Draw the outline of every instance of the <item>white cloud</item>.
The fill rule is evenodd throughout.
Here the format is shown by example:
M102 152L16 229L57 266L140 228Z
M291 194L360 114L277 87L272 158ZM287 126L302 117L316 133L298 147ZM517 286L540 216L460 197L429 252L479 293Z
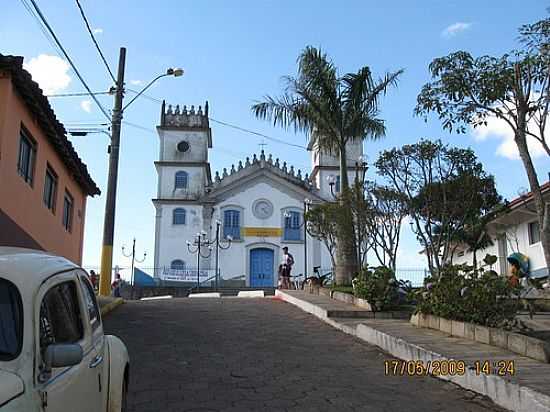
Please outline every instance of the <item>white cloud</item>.
M68 63L59 57L51 55L41 54L39 56L31 58L27 63L24 63L24 68L31 74L34 81L36 81L43 90L45 94L53 94L58 93L67 88L71 81L71 78L68 73L70 67Z
M80 106L85 112L90 113L91 111L91 106L92 102L89 100L83 100L82 102L81 100Z
M103 33L103 29L101 28L95 28L92 30L93 34L101 34Z
M487 126L480 126L472 130L473 137L477 141L484 141L490 138L498 140L499 144L496 150L496 155L513 160L519 160L519 153L514 139L514 135L513 131L506 121L502 119L494 117L491 117L487 119ZM540 143L532 137L528 136L527 140L530 154L534 159L546 155L546 152ZM534 124L530 127L534 129Z
M141 80L130 80L130 84L135 85L142 85L143 83L143 81Z
M469 23L462 22L459 22L452 24L447 27L442 31L441 35L444 37L452 37L456 35L461 32L468 30L471 26L473 24Z

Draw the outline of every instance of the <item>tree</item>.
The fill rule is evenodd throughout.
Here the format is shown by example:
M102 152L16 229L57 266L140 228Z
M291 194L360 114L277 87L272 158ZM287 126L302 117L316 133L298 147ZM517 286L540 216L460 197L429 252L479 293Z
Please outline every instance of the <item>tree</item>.
M517 51L498 57L484 56L475 58L465 51L460 51L433 60L429 66L433 81L424 85L417 99L416 114L426 118L430 113L435 112L441 121L444 129L465 133L467 125L478 127L487 124L487 120L491 117L502 119L513 132L516 145L527 176L536 207L539 225L541 229L541 241L547 266L550 266L550 202L545 202L541 190L538 177L533 164L527 138L538 142L550 157L550 149L545 132L549 113L550 101L550 61L549 57L550 19L547 18L531 25L521 26L520 31L520 38L525 45L525 50Z
M366 221L372 245L371 249L373 250L377 259L380 264L389 268L395 273L397 252L399 245L401 227L403 220L408 212L406 200L406 196L390 187L370 183L367 187L368 196L371 200L372 214L372 218Z
M458 235L475 216L483 215L493 208L499 196L495 189L494 178L485 173L482 166L471 149L464 149L446 146L440 141L422 140L418 143L388 150L381 153L376 163L378 174L388 179L394 190L403 196L413 229L427 257L429 268L433 274L439 273L444 264L450 262L457 247L456 240Z
M321 50L307 46L298 58L298 77L285 76L286 86L282 96L275 98L266 96L264 101L254 104L251 109L256 117L272 121L276 125L286 128L293 127L295 131L305 132L307 137L313 139L316 146L325 151L339 154L341 190L345 191L349 188L346 146L350 141L369 138L376 139L385 136L385 125L383 120L379 118L379 100L390 86L395 86L398 78L403 70L387 74L381 79L374 81L369 66L362 67L355 73L348 73L340 77L334 64ZM345 211L342 220L343 227L338 238L336 277L336 284L349 284L353 273L357 271L357 257L354 248L351 212Z
M334 271L335 263L335 252L337 239L339 219L341 215L341 209L338 203L330 202L314 206L306 213L305 219L307 222L307 230L310 235L315 238L321 240L328 250Z

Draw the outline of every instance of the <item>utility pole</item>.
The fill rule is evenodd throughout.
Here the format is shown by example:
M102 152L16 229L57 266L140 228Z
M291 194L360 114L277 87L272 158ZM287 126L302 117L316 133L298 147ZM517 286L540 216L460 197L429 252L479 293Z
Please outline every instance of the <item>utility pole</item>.
M111 139L109 154L109 167L104 222L103 242L101 258L100 286L99 293L103 296L108 296L111 292L111 284L114 230L118 169L120 140L122 116L122 105L124 94L124 79L126 48L122 47L120 50L114 107L112 112Z

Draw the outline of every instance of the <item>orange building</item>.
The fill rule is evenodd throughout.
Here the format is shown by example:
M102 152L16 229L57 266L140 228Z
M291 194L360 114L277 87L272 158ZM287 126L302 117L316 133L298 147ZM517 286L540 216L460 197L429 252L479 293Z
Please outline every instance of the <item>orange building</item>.
M23 57L15 56L0 55L0 245L25 247L45 250L65 257L80 265L82 260L83 238L87 196L93 196L101 192L88 173L86 165L81 161L71 143L67 138L65 128L57 119L47 99L38 85L23 68Z

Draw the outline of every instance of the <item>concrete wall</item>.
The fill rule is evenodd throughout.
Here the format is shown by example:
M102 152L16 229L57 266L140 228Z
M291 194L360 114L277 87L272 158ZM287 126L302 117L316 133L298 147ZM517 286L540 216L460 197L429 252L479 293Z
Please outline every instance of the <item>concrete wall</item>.
M12 237L9 232L22 231L35 241L42 249L65 257L80 265L82 258L83 236L87 196L74 179L40 127L12 85L10 78L0 73L0 210L14 223L9 227L1 226L0 230L5 236L0 236L3 245L14 245L9 242ZM21 126L25 127L37 145L33 181L31 186L18 174L17 169ZM55 207L53 212L47 208L43 201L44 181L48 163L58 176ZM63 205L65 190L69 192L74 200L74 208L71 232L66 231L62 223Z

